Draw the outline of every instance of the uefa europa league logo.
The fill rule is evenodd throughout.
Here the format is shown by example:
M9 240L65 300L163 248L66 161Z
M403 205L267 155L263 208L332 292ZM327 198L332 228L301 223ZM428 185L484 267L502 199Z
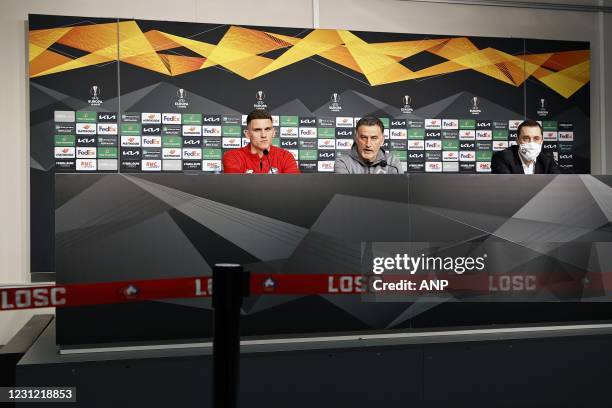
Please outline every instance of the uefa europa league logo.
M469 110L470 113L474 115L479 115L481 112L481 110L478 105L479 101L478 97L476 96L475 96L471 98L471 103L472 105L470 109Z
M255 109L262 110L266 110L267 106L264 102L265 97L266 99L266 94L261 90L260 90L256 92L256 98L257 102L253 105Z
M411 113L413 112L413 108L411 107L411 103L412 101L410 96L408 95L404 95L402 100L403 102L403 107L401 108L401 112L404 113Z
M342 110L342 108L339 103L340 101L340 95L335 92L331 94L330 99L331 104L327 107L331 110L329 111L338 112Z
M546 101L544 98L540 98L537 112L538 116L543 117L548 116L548 112L549 113L546 107Z
M92 85L90 88L90 93L91 97L92 98L87 101L90 106L100 106L104 103L103 102L100 98L101 92L101 88L97 85Z
M184 88L179 88L176 93L177 97L177 99L174 103L175 107L178 109L185 109L189 107L189 102L185 99L187 95L187 93Z
M95 85L93 85L90 89L90 93L93 98L98 98L100 94L100 90L99 86Z

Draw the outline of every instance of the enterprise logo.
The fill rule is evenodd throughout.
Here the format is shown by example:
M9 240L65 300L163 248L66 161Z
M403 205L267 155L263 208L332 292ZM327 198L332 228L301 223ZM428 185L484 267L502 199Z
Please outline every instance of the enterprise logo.
M316 126L316 118L300 118L299 122L299 126L302 127L312 127Z
M451 130L455 129L459 129L459 121L456 119L443 119L442 124L442 128L445 129L451 129Z
M183 125L183 127L182 132L183 136L202 136L202 126L196 125Z
M220 160L203 160L202 163L202 171L209 172L220 172L222 167L222 161Z
M336 137L341 138L352 138L354 134L354 133L353 129L337 129L336 132Z
M334 163L336 162L329 160L331 161L319 161L317 162L318 164L317 168L319 172L333 172L334 170Z
M422 140L410 140L408 143L408 150L424 150L425 146L425 142Z
M240 148L241 146L241 138L237 137L223 137L222 142L222 147L225 149Z
M408 133L406 129L390 129L390 139L407 139Z
M103 113L99 112L97 116L97 121L100 122L116 122L117 120L117 114L115 113Z
M442 145L441 141L437 140L429 140L425 141L425 150L440 150L442 149Z
M445 161L458 161L459 157L458 152L456 151L444 151L443 154L442 160Z
M54 156L56 159L69 158L75 158L75 148L73 147L55 147Z
M143 112L141 115L141 123L144 124L161 124L161 113L149 113ZM161 164L160 167L161 169Z
M481 140L485 141L492 140L492 130L477 130L476 133L476 140Z
M142 166L141 168L143 172L148 171L161 171L162 165L162 161L160 160L142 160Z
M336 127L344 127L353 128L353 117L336 117Z
M145 135L161 135L161 127L159 126L143 126L142 129L142 134Z
M474 130L460 130L459 133L459 140L475 140L476 134Z
M508 129L512 131L514 131L518 130L518 126L522 123L522 120L510 120L508 123Z
M203 116L202 119L203 124L205 124L209 126L218 125L222 124L221 123L221 117L219 116Z
M182 118L181 114L179 113L163 113L162 116L162 123L165 124L181 124Z
M160 136L142 136L142 141L141 139L142 146L151 147L161 147L162 139Z
M76 150L76 157L79 158L95 158L96 154L97 148L93 147L85 148L77 147Z
M96 134L96 126L95 124L83 123L76 123L76 134L79 135L91 135Z
M288 137L297 138L299 133L297 127L281 127L280 130L280 136L283 137Z
M493 144L493 151L500 151L506 149L508 146L508 141L494 141Z
M335 152L331 151L321 151L323 152L318 152L318 160L321 161L334 160L335 158Z
M558 139L558 133L555 131L545 131L543 134L543 140L546 141L557 141Z
M491 163L489 162L478 162L476 167L476 171L479 172L491 172Z
M352 147L353 143L353 139L336 139L336 149L343 150L350 150Z
M304 138L316 138L317 136L317 129L315 128L299 128L299 137Z
M221 135L221 126L211 126L205 125L203 126L202 127L202 135L205 136L211 136L220 137Z
M141 146L141 138L138 136L121 136L121 146L124 147L137 147Z
M182 155L183 155L183 159L194 160L201 160L202 158L202 149L183 148Z
M442 124L441 120L437 119L425 119L425 129L438 130L439 130L442 128Z
M442 162L425 162L425 171L428 172L442 172L442 168L443 168Z
M141 156L141 150L139 149L121 149L121 155L122 159L135 160L139 159Z
M475 161L476 157L475 156L475 152L473 151L460 151L459 154L459 161L466 161L470 162Z
M290 148L294 148L298 146L298 140L294 139L281 139L281 147L286 149Z
M88 159L77 159L76 162L76 170L79 171L96 171L97 169L97 162L96 160Z
M412 153L408 154L408 160L415 161L422 161L424 158L424 153L420 152L421 153Z
M103 135L117 135L118 133L118 127L116 123L98 123L97 126L97 133Z
M318 139L317 142L317 146L319 150L334 150L335 148L335 140L333 139Z

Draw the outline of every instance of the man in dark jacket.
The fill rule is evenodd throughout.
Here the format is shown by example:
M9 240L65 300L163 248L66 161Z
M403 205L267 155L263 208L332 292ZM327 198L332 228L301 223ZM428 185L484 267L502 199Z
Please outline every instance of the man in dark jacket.
M384 125L378 118L370 117L365 117L360 119L357 123L355 131L354 143L351 150L346 154L336 159L335 163L334 172L340 174L402 174L403 172L401 163L399 159L381 147L384 142Z
M537 121L527 120L518 125L518 145L512 146L502 151L497 152L493 155L491 165L492 173L501 174L560 174L560 169L551 154L546 154L541 152L543 138L542 127Z

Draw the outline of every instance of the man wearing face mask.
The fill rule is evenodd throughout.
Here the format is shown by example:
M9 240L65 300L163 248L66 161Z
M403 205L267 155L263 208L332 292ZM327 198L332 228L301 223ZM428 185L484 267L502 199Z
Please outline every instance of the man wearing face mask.
M495 153L492 158L491 167L492 173L499 174L560 174L560 169L551 154L546 154L541 152L543 140L541 125L537 122L532 120L526 120L519 125L518 130L518 144L501 151Z

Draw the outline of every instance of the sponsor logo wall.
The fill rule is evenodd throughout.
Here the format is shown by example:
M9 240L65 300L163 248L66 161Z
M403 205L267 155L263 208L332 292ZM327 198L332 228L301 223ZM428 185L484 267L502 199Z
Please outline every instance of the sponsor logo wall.
M225 122L233 122L228 115L205 113L172 113L131 112L122 114L122 121L117 123L107 122L96 123L96 112L82 111L54 111L55 117L63 122L55 122L54 153L57 170L64 172L70 171L137 172L187 171L222 172L222 155L232 149L240 148L248 144L248 139L241 137L246 126L240 124L219 126L211 126L206 123L216 123L216 118L230 118ZM400 159L407 173L424 172L459 172L460 167L450 162L478 162L478 166L464 166L462 172L487 173L491 168L490 163L494 152L503 150L516 143L516 136L511 134L522 120L514 118L491 120L428 118L421 120L381 117L381 122L392 125L386 135L386 148ZM274 145L292 151L302 172L333 172L333 159L352 148L355 130L343 124L350 123L353 127L359 118L347 117L323 118L278 115L278 125L301 124L309 127L277 126ZM566 168L573 164L573 122L541 121L544 139L543 151L550 154ZM97 114L97 119L116 120L117 115L113 113ZM183 123L179 126L152 124L163 120L168 123ZM311 127L317 123L327 123L326 127Z

